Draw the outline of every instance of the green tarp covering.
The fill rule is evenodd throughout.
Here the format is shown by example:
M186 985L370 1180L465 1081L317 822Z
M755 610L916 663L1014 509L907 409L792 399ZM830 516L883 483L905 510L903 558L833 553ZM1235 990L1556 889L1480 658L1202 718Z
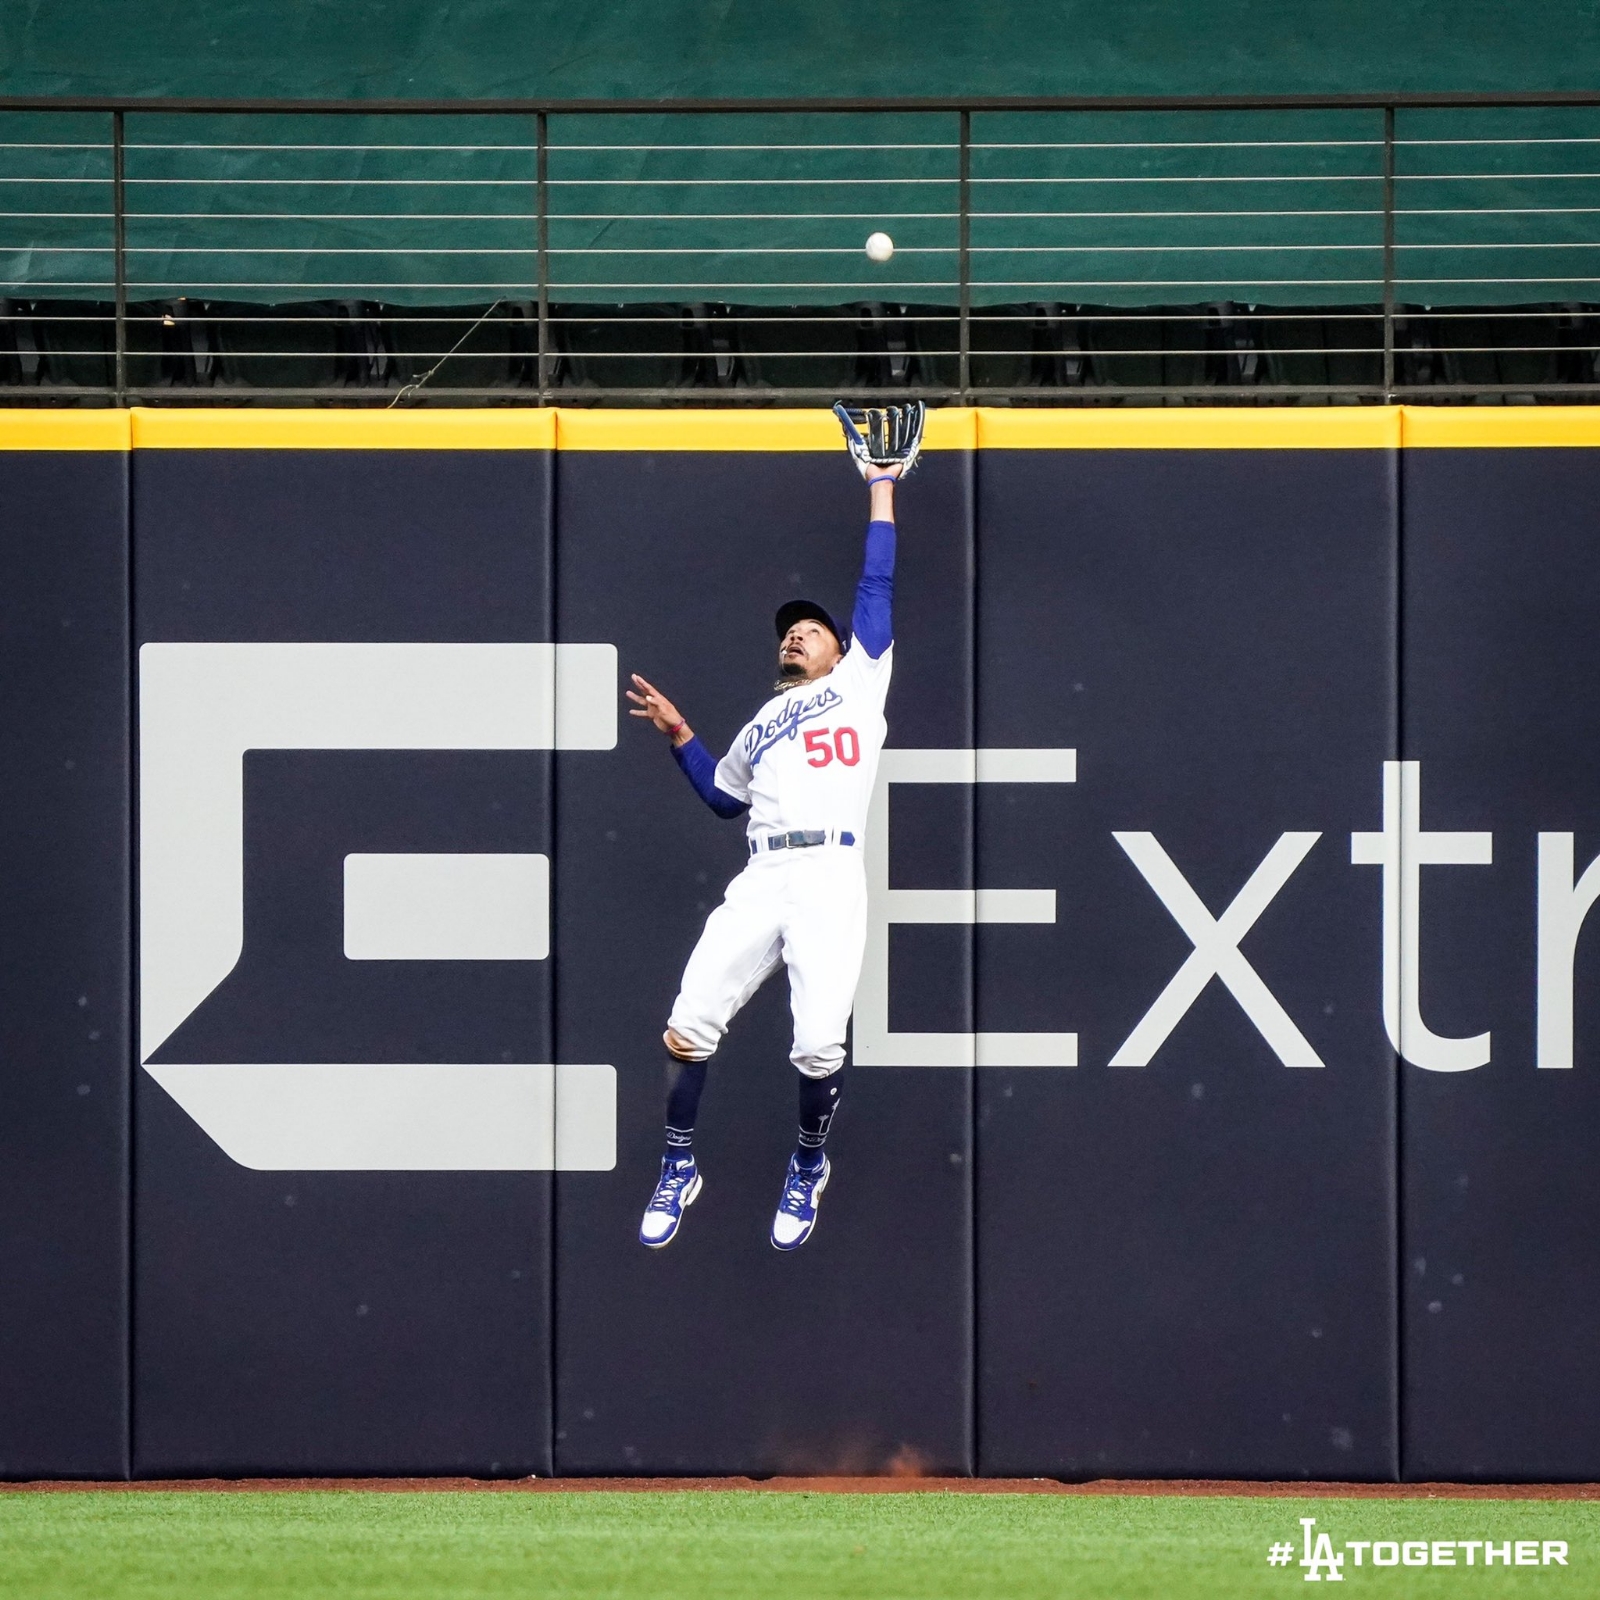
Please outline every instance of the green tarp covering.
M505 5L481 3L107 8L60 4L0 8L0 91L335 96L1336 92L1356 90L1557 88L1593 80L1600 35L1592 6L1266 5L889 5L867 14L837 6ZM1369 305L1383 298L1382 117L1376 110L1338 112L983 114L973 116L971 271L974 303ZM549 282L556 303L954 304L958 271L957 120L953 113L551 117ZM534 120L465 113L446 116L127 116L128 286L132 298L273 302L333 299L462 305L537 295ZM1401 303L1444 305L1600 300L1600 111L1402 111L1397 120L1395 271ZM109 115L0 114L0 296L107 299L112 275ZM862 244L880 227L898 246L889 264L870 264Z
M836 0L331 0L154 0L118 6L99 0L10 0L0 8L0 93L419 98L712 96L1305 93L1593 88L1600 59L1600 15L1590 0L1120 0L883 0L869 8Z

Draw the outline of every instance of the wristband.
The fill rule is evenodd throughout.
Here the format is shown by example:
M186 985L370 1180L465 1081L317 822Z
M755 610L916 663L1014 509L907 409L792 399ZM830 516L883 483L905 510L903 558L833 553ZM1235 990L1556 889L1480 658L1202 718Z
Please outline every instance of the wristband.
M666 733L669 738L675 738L683 729L686 725L686 720L680 719L674 726L666 730Z
M883 475L876 478L871 478L866 481L869 488L881 483L895 483L899 480L893 476Z

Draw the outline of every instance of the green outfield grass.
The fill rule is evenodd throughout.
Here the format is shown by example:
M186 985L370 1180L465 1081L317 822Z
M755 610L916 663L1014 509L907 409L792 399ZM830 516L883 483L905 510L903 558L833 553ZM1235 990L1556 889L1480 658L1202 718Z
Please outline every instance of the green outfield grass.
M918 1494L683 1493L12 1493L0 1495L0 1592L9 1600L113 1600L292 1596L299 1600L387 1600L391 1597L602 1597L606 1600L802 1600L843 1596L855 1600L1078 1600L1208 1600L1308 1594L1299 1565L1268 1566L1268 1545L1289 1539L1299 1560L1302 1516L1313 1515L1333 1539L1566 1540L1569 1566L1355 1569L1348 1557L1340 1596L1600 1595L1600 1504L1575 1502L1294 1500L1263 1498Z

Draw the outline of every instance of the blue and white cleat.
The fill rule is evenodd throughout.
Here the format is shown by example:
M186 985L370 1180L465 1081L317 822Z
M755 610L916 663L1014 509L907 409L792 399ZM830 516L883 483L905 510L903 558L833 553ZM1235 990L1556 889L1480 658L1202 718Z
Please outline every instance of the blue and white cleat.
M670 1242L676 1234L684 1212L695 1200L702 1189L702 1180L693 1157L678 1160L663 1156L661 1176L643 1217L639 1235L641 1243L650 1248L661 1248Z
M814 1170L801 1168L795 1158L791 1158L782 1196L772 1225L771 1242L775 1248L784 1251L796 1250L810 1235L815 1225L820 1199L831 1175L831 1165L825 1157L820 1168Z

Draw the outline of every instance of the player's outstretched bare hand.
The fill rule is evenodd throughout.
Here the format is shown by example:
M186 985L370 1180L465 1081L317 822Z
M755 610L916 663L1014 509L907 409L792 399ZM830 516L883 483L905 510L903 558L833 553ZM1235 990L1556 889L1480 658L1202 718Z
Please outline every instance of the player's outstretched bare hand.
M674 704L639 674L632 674L632 681L640 692L626 691L627 698L636 705L629 713L633 717L649 719L658 730L673 737L676 742L685 742L693 735Z

